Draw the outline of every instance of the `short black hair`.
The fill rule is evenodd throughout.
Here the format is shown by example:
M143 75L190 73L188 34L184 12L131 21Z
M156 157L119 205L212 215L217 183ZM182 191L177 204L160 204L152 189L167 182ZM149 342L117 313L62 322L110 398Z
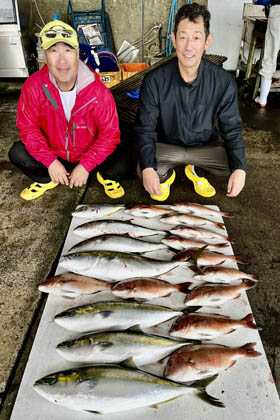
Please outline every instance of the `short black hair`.
M192 22L196 22L197 19L201 16L203 19L206 38L207 39L210 33L210 21L211 15L210 13L205 6L203 6L197 3L194 3L190 4L186 4L181 7L178 11L175 18L175 24L174 33L176 38L179 24L182 20L187 19L188 19Z

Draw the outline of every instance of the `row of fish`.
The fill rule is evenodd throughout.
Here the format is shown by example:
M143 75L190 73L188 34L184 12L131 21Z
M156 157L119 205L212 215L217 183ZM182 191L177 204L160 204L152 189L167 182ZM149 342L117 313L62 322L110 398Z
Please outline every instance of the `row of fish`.
M98 413L108 413L159 404L182 395L194 393L215 406L223 407L223 403L206 393L206 386L214 380L217 374L233 366L239 358L256 357L261 354L254 349L255 343L250 343L234 348L215 344L197 343L191 344L190 340L211 340L221 335L230 333L240 328L259 329L253 321L252 313L241 319L198 312L192 306L214 306L221 305L240 296L242 292L256 285L257 277L232 268L215 266L228 261L242 263L240 257L230 256L217 252L228 246L228 236L203 228L208 226L223 230L225 226L210 219L219 215L226 217L232 216L194 203L179 203L167 208L145 205L129 206L81 206L72 216L91 218L111 216L120 210L134 217L158 218L168 228L158 230L136 225L134 220L127 222L106 220L88 222L74 229L74 233L87 239L73 246L61 260L60 266L69 272L54 277L38 286L41 291L70 298L109 290L116 298L148 301L157 297L166 297L175 292L185 293L184 309L178 310L136 301L101 301L69 309L55 315L55 322L66 329L84 334L79 337L58 344L56 350L65 359L78 364L95 364L52 374L37 381L34 385L36 391L49 400L73 409ZM177 267L193 271L193 278L207 283L189 289L191 283L171 284L158 278L162 274L175 269ZM152 334L144 331L167 321L171 322L167 337ZM146 253L168 249L171 255L171 261L151 259ZM158 244L148 240L156 235L163 237ZM229 284L238 280L240 284ZM220 242L211 244L211 240Z

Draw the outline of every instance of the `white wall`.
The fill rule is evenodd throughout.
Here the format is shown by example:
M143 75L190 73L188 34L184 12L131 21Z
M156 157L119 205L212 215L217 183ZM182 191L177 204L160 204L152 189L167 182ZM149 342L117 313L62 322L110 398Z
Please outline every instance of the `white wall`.
M227 70L236 70L239 54L243 23L242 19L245 0L208 0L208 9L211 14L210 30L214 37L213 42L207 53L221 55L228 57L227 61L222 65Z

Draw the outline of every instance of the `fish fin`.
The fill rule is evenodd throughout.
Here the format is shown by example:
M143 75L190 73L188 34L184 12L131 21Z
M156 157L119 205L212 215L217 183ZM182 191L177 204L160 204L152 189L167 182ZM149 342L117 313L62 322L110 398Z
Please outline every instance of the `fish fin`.
M198 390L198 392L197 396L204 401L212 405L219 407L225 407L224 403L222 402L218 399L208 394L206 390L206 387L215 380L218 376L216 373L216 375L200 380L196 381L192 384L189 386Z
M140 325L139 324L134 326L133 326L126 330L137 332L143 332L143 330L142 330Z
M72 297L66 295L62 295L61 297L67 300L73 300L76 298Z
M181 396L177 396L175 397L174 397L170 399L166 400L156 404L151 405L150 407L153 408L157 408L155 409L159 408L159 405L167 403L175 400Z
M225 224L223 223L216 223L216 226L221 229L225 229Z
M240 293L233 299L238 299L241 295L241 293Z
M242 279L242 283L246 285L247 286L249 287L247 288L251 288L256 286L256 282L252 280L248 279Z
M243 318L242 321L244 321L245 325L245 327L250 328L252 328L254 330L262 330L262 328L257 326L253 321L253 314L249 314Z
M227 370L234 366L236 364L237 360L233 360L232 363L224 370Z
M133 359L133 357L130 357L126 359L119 363L122 366L128 368L132 368L137 369L137 367Z
M188 306L188 307L182 310L181 312L185 313L188 314L186 313L191 313L195 312L201 308L203 307L201 306Z
M97 411L87 410L83 410L84 412L92 414L99 414L100 415L104 413L102 413Z
M196 265L197 265L197 260L203 252L204 251L205 251L208 246L208 244L207 244L203 246L196 251L191 258L192 262Z
M235 330L233 327L232 329L225 334L225 335L233 333Z
M256 357L261 355L263 353L258 352L254 350L254 346L256 345L255 341L254 343L248 343L241 347L242 350L243 348L246 352L246 356L249 357Z
M191 282L184 282L186 283L178 284L178 290L183 293L185 294L190 293L190 291L189 286L193 283Z
M187 267L190 269L198 275L203 275L205 274L203 269L201 269L197 264L193 264ZM196 277L195 275L194 277Z

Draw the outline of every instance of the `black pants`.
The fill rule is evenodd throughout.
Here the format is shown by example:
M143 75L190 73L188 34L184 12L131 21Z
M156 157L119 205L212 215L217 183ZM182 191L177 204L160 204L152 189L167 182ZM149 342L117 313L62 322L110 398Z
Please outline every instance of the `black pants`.
M43 183L47 183L51 181L48 171L48 168L41 163L35 160L27 151L24 144L20 141L16 141L9 151L8 155L11 162L29 178L36 182ZM121 144L119 144L114 152L101 164L96 168L101 172L104 179L110 179L118 181L132 173L133 169L130 157ZM78 163L74 163L66 161L58 157L58 159L64 166L66 170L70 173L72 172L74 168Z

